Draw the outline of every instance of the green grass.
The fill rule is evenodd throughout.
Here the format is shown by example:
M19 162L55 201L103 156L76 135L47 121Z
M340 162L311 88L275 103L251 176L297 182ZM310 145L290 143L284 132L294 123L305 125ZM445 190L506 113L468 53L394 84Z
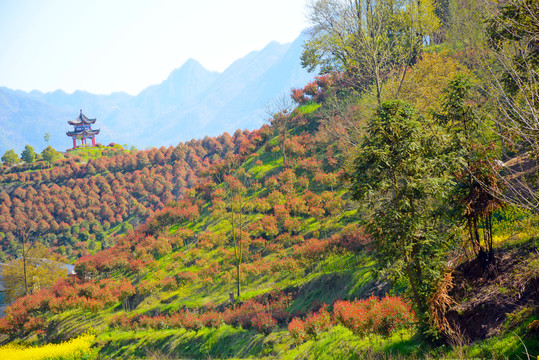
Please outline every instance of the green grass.
M216 328L203 328L196 332L182 329L175 330L135 331L109 331L98 336L97 345L101 348L99 356L103 357L128 359L133 358L143 358L155 351L176 357L200 358L204 359L217 357L222 358L238 357L245 358L263 352L265 343L263 335L254 332L232 327L227 325Z
M302 115L304 115L312 113L322 106L318 103L314 102L309 102L305 104L300 106L295 109L296 112Z

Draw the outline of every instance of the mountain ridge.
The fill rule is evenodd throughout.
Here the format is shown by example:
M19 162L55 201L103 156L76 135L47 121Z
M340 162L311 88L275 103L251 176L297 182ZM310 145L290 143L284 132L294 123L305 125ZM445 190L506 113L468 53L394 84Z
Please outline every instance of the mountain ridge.
M264 105L272 99L293 87L302 86L314 77L301 67L298 60L304 38L303 34L291 43L283 44L273 41L260 50L252 51L234 62L222 72L208 71L196 60L191 58L175 69L161 83L148 86L135 96L121 91L102 96L78 89L70 94L62 90L43 92L36 90L28 92L0 87L3 100L0 104L0 154L13 147L19 154L27 143L39 150L47 146L42 137L47 133L51 134L50 145L60 150L70 147L71 142L63 133L70 129L66 121L75 117L80 109L91 118L97 118L96 128L102 129L96 141L105 144L112 142L133 145L140 148L167 145L175 145L182 141L214 135L224 132L233 132L237 129L253 129L261 125Z

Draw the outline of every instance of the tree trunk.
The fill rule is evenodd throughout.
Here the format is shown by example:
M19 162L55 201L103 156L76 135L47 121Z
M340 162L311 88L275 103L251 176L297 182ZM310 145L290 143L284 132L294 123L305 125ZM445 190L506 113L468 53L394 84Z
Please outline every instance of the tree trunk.
M25 244L24 239L22 245L23 249L22 253L23 265L23 271L24 281L25 295L29 294L28 293L27 273L26 262L26 255Z
M412 273L411 265L407 263L406 268L406 272L408 276L412 290L413 297L417 307L418 310L421 314L422 305L423 305L420 298L416 283Z
M237 270L237 297L239 300L240 294L240 264L237 264L236 268Z
M285 147L286 139L286 135L287 134L283 133L281 143L281 149L283 161L283 167L285 167L286 163L286 156Z

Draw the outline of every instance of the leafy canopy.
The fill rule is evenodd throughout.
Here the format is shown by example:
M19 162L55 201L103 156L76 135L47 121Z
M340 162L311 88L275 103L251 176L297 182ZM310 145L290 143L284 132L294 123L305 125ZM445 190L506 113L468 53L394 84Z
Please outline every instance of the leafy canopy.
M28 145L26 145L21 155L21 157L24 162L29 164L35 162L36 158L36 154L34 149L32 146Z
M355 200L363 201L370 212L365 226L372 239L379 267L387 271L396 278L404 277L408 280L419 319L424 326L428 324L426 304L443 272L443 257L453 229L450 222L445 219L446 198L453 184L449 169L453 166L451 154L446 152L447 136L435 124L417 116L412 106L400 100L383 102L372 119L368 122L368 130L355 161L355 170L350 176L352 183L352 193Z
M12 165L17 164L21 161L20 160L16 152L12 149L8 150L7 150L1 159L4 165L8 166Z

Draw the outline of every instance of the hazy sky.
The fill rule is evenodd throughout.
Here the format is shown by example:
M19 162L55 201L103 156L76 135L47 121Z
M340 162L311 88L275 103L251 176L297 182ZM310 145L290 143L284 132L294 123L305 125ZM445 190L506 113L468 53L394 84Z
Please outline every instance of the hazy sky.
M59 89L69 92L79 89L101 94L119 91L135 94L150 85L163 81L173 69L180 67L188 58L194 58L209 70L222 71L235 60L254 50L259 50L272 40L283 43L293 41L308 24L305 19L305 0L122 0L0 0L0 85L13 89L51 91Z

